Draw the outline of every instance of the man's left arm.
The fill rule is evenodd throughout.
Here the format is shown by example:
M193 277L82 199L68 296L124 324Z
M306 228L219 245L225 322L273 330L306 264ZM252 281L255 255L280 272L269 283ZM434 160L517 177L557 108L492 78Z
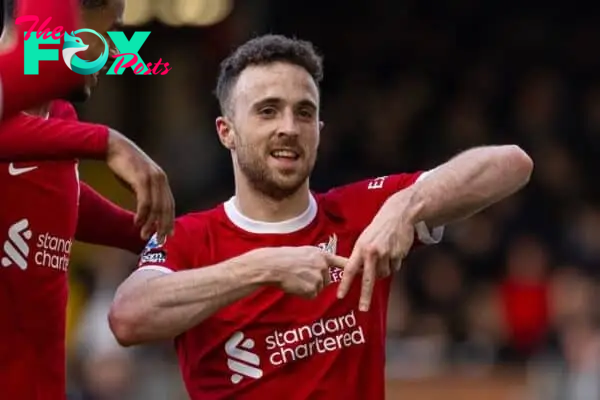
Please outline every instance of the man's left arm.
M142 239L139 227L134 224L135 214L118 206L102 196L89 186L82 182L80 188L79 216L75 239L87 243L108 246L127 250L138 255L144 249L146 241Z
M362 272L361 292L359 308L363 312L369 309L376 278L388 276L394 269L398 269L413 245L416 227L423 226L432 227L443 226L454 221L466 218L514 193L526 185L530 178L533 168L533 163L530 157L516 145L481 147L467 150L433 170L412 185L390 196L383 204L368 227L364 230L356 242L338 289L338 298L344 298L350 289L355 276Z
M449 223L466 218L518 191L528 183L533 169L533 162L529 156L517 146L508 145L504 146L491 146L475 148L465 151L431 171L424 177L408 188L393 195L385 202L379 212L415 224L423 222L430 227L443 226Z

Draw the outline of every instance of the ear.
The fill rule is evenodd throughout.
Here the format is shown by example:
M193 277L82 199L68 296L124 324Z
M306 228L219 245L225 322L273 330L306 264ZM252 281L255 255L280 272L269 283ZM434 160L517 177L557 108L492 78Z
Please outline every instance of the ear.
M319 132L323 130L324 126L325 125L323 121L319 121Z
M232 151L235 147L234 136L234 132L232 126L232 124L228 121L226 117L221 116L216 119L216 128L219 138L219 139L224 147Z

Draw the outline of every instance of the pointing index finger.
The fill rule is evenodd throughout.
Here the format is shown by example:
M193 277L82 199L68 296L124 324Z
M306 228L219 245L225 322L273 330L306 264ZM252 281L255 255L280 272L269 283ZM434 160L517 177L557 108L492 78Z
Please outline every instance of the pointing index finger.
M343 275L339 285L337 295L338 299L344 298L348 292L351 286L353 280L355 276L359 271L361 266L362 260L359 252L354 251L347 263L344 269Z
M336 267L342 269L344 269L349 261L349 259L345 257L329 253L325 253L327 261L330 265L330 267Z

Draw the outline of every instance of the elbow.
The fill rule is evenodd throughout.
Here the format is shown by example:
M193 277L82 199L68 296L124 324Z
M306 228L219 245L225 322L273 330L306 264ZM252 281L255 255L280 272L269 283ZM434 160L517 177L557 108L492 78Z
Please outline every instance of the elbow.
M144 341L142 336L140 333L140 328L142 325L140 319L132 309L131 305L124 304L125 301L115 300L111 306L108 316L108 320L110 328L117 342L122 346L127 347L143 343Z
M516 181L516 185L520 188L526 185L530 181L534 166L532 158L522 149L516 145L504 146L505 153L503 157L511 172Z

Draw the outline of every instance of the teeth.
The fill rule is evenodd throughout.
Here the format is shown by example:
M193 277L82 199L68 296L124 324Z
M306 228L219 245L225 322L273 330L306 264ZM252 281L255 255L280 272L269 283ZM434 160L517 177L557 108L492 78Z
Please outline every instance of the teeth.
M287 150L279 150L272 152L272 154L275 157L288 158L296 158L297 156L297 154L295 152Z

